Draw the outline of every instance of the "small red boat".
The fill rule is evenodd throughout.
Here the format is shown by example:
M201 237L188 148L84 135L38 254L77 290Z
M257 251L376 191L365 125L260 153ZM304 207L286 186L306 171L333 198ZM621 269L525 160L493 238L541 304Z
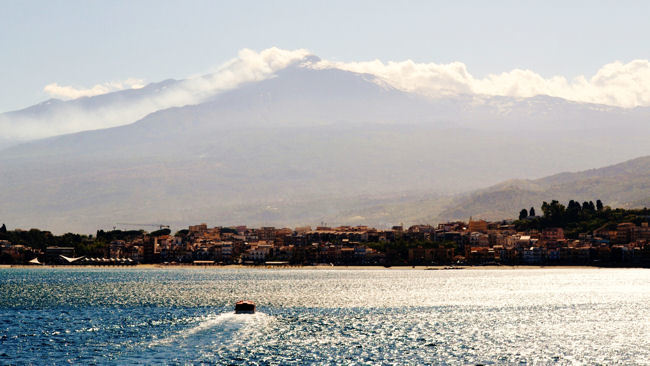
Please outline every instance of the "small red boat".
M256 306L254 302L247 300L240 300L242 301L238 301L235 305L235 313L238 314L251 314L255 313L255 308Z

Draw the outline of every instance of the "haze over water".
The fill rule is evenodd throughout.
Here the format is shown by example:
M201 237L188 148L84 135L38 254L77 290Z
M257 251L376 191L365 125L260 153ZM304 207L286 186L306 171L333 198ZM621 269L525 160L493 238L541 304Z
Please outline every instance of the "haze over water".
M447 363L452 364L531 363L641 364L650 359L650 271L642 269L548 269L436 271L414 270L350 270L170 269L0 269L0 364L76 363L127 364L138 363L277 364L408 364ZM233 315L233 304L239 299L251 299L259 305L255 315Z

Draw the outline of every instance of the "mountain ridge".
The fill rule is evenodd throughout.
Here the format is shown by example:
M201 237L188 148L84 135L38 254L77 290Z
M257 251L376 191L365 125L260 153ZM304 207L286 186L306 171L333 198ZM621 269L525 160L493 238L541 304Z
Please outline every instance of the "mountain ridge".
M58 136L14 146L0 153L0 203L0 218L15 225L88 232L120 222L159 221L181 226L205 221L217 224L299 225L320 222L382 225L439 218L447 195L471 191L518 176L540 178L561 171L576 171L588 166L602 166L649 153L650 134L643 123L647 110L620 114L618 110L585 112L595 127L582 120L581 105L543 98L530 101L499 98L499 103L514 103L514 113L503 115L493 98L477 104L472 97L432 99L386 87L370 76L336 69L318 70L294 65L276 73L275 77L243 84L200 103L156 111L131 124ZM537 113L537 108L558 108L554 113ZM554 119L559 114L572 119L565 123Z
M564 202L572 199L579 201L591 201L600 199L607 204L617 207L630 208L641 208L644 202L650 202L650 156L644 156L601 168L590 169L578 172L564 172L534 180L517 180L505 182L471 193L450 203L448 207L439 214L450 219L461 218L472 212L475 217L482 217L487 219L514 218L521 208L540 207L542 201L550 201L554 199Z

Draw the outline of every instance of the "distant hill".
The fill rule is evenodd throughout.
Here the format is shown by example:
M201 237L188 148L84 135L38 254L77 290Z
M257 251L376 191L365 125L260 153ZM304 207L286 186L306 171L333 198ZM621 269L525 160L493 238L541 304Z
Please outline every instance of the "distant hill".
M541 177L561 171L575 171L650 154L649 108L625 109L578 103L542 96L524 99L501 97L464 96L430 99L394 89L372 76L335 69L315 69L298 62L278 71L265 80L246 83L196 104L157 110L128 125L46 138L17 145L0 151L0 220L10 227L36 227L60 231L94 232L97 228L110 228L117 222L165 223L177 228L202 221L214 225L247 224L251 225L360 224L387 226L398 223L433 222L440 217L513 216L511 208L539 204L541 198L557 198L546 181L516 181L447 207L448 196L478 189L515 177ZM170 81L133 91L53 104L69 105L91 103L91 111L116 110L133 99L141 104L178 81ZM583 182L584 196L614 204L613 195L596 194L609 188ZM577 183L556 175L557 192ZM20 112L48 114L59 107L41 106ZM11 114L4 114L4 126L15 126ZM631 195L622 202L645 199L640 195Z
M103 127L111 127L133 122L163 107L167 104L168 95L180 82L172 79L156 83L152 83L140 89L130 89L89 97L82 97L77 99L66 101L51 99L24 109L0 114L0 130L4 131L0 139L0 149L39 137L46 137L68 133L75 131L96 129L95 125L100 122Z
M522 208L535 207L540 213L539 206L544 201L549 202L554 199L564 202L574 199L581 202L601 199L605 204L613 207L632 208L650 207L650 155L598 169L594 169L573 173L562 173L535 180L511 180L458 198L450 202L446 208L440 212L440 218L465 218L472 216L487 219L514 218Z

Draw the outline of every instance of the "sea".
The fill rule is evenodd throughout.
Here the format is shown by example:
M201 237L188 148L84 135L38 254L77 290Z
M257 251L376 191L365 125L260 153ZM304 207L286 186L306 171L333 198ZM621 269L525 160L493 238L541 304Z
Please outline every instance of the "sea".
M306 365L441 365L650 364L650 269L551 268L438 270L383 268L368 269L164 268L0 268L0 364L107 364ZM234 303L244 298L257 303L256 314L234 314Z

